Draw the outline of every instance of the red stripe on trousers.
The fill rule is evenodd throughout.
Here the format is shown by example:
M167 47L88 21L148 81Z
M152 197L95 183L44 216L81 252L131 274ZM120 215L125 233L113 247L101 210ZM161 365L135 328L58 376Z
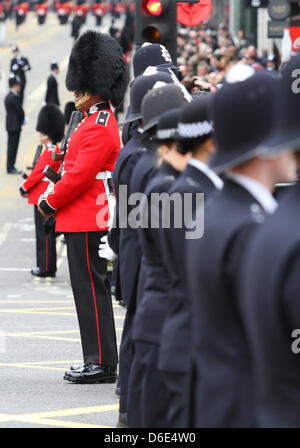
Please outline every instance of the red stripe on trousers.
M86 231L86 247L87 261L88 269L92 286L93 295L95 310L96 316L97 330L99 349L99 365L101 365L101 346L100 342L99 325L98 314L96 302L95 292L94 285L91 273L89 260L88 247L88 234Z

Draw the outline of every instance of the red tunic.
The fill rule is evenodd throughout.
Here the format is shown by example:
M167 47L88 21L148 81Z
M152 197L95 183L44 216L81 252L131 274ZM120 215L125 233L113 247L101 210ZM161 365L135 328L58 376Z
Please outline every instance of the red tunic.
M83 4L81 5L77 5L75 8L75 15L83 17L87 15L88 11L88 6L87 4Z
M106 230L109 217L104 181L96 178L97 174L104 171L113 171L120 149L120 138L116 119L106 102L106 109L98 110L96 106L92 106L93 114L89 112L71 136L68 146L68 150L64 160L64 174L61 180L54 186L54 192L48 195L47 200L48 204L57 211L56 218L56 232L80 232ZM102 225L99 225L99 215L103 216L103 211L106 219L101 219Z
M64 15L68 14L69 15L72 11L73 7L71 2L67 2L65 3L58 3L57 7L56 8L58 15Z
M92 7L93 12L95 16L103 16L105 14L106 10L106 5L103 3L94 3Z
M24 1L24 2L14 7L14 9L18 11L20 15L22 15L27 14L27 13L29 10L29 3Z
M35 7L34 7L36 11L37 15L46 15L46 14L48 11L48 3L46 0L44 3L35 5Z
M50 165L57 173L58 172L62 161L52 161L52 151L60 152L59 147L51 144L46 146L44 150L38 159L36 164L32 172L25 181L22 186L25 191L29 193L28 204L38 205L39 196L45 192L49 184L49 180L45 178L43 171L46 165Z

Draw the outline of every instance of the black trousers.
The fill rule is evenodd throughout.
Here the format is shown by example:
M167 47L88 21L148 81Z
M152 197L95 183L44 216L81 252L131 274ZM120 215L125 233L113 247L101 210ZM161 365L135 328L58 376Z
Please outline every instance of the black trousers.
M158 356L159 349L157 345L143 342L135 341L134 346L134 357L130 372L128 391L128 396L127 415L130 428L164 428L168 427L167 417L168 407L168 396L162 374L157 368Z
M19 131L8 131L8 135L7 154L7 171L9 171L13 169L14 168L16 159L19 142L20 138L21 130Z
M129 377L131 366L133 361L134 353L132 337L132 326L134 318L134 314L127 312L125 318L120 349L119 374L120 396L120 407L119 409L121 413L127 412L128 392L128 387Z
M98 250L100 239L108 232L104 231L90 232L65 233L65 238L67 246L67 251L71 283L76 307L81 336L84 363L91 363L106 366L117 366L117 354L116 337L109 281L107 274L107 260L99 257Z
M26 82L22 84L20 93L19 94L21 99L21 103L23 107L24 98L24 94L26 83Z
M181 372L161 371L165 385L166 390L168 394L168 399L169 407L167 416L168 424L168 428L184 428L188 427L188 413L186 408L187 404L186 398L188 385L188 377L187 373Z
M36 253L37 267L39 267L42 272L56 272L56 242L55 233L47 235L46 236L44 224L44 220L38 209L36 205L34 207L34 214L36 234Z

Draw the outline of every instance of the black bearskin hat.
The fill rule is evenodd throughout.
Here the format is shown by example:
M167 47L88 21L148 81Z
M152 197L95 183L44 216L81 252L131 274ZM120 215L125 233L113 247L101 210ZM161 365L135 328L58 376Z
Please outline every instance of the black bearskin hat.
M87 31L75 42L70 55L66 79L66 86L68 90L81 92L83 93L87 92L93 95L99 95L104 100L110 100L113 106L117 106L122 102L125 92L127 84L127 68L121 48L116 40L105 34L92 31Z
M48 104L43 107L40 111L37 120L36 131L40 132L48 136L53 143L56 143L62 140L64 133L65 122L63 114L57 106L53 104Z

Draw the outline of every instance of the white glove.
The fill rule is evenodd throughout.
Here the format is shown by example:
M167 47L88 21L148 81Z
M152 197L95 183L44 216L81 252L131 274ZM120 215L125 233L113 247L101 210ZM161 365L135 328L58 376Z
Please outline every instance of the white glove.
M52 182L50 182L45 192L39 197L38 204L39 205L42 200L47 200L47 198L49 194L53 194L54 190L54 183Z
M107 240L107 235L106 235L101 238L99 248L98 254L100 258L104 258L108 260L108 261L112 261L116 259L119 256L111 249Z

